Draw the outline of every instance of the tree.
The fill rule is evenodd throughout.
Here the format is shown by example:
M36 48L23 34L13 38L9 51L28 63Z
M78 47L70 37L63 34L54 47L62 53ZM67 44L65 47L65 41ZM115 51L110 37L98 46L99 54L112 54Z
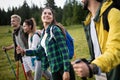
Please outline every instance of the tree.
M31 18L30 9L30 8L27 3L26 0L25 0L23 4L23 6L18 9L17 14L19 14L22 18L22 22L26 19L27 19Z
M78 2L74 0L73 5L74 3L73 8L73 12L72 23L75 24L79 24L81 21L81 19L82 15L81 18L79 14L81 14L81 7L78 3ZM82 11L83 11L83 10L82 9Z
M63 10L63 14L62 23L65 25L71 25L73 13L73 8L71 0L67 1L69 0L66 0Z
M56 14L55 15L57 22L61 22L60 23L62 22L63 14L63 9L60 7L56 9Z
M40 8L40 9L35 5L34 4L30 10L32 11L30 11L31 15L35 20L37 25L43 25L41 23L41 13L39 13L43 10ZM41 27L42 26L40 26L40 27Z
M7 25L7 15L6 17L7 13L3 8L1 11L0 9L0 25Z
M55 12L55 16L56 20L64 25L69 25L82 23L80 22L83 21L85 18L87 11L84 11L80 5L76 0L66 0L65 4L63 8L59 7L56 6L54 0L47 0L45 6L51 7L54 11ZM41 8L37 8L39 7L33 4L33 6L31 7L29 7L26 1L27 0L25 0L22 6L9 8L8 9L7 13L4 9L0 9L0 25L9 25L10 23L10 19L11 15L16 14L20 15L22 19L22 23L25 19L28 19L32 17L35 18L37 25L42 25L42 22L40 16L41 16L42 6Z
M45 3L46 7L50 7L54 10L55 10L57 6L55 4L54 0L47 0L47 1L46 5Z

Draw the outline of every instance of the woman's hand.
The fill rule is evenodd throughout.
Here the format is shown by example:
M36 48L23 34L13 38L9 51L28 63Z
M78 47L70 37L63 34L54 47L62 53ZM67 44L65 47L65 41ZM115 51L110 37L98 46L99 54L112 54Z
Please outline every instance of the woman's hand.
M69 72L64 72L63 75L63 80L70 80L70 76Z
M17 54L20 54L21 52L21 55L24 55L25 53L24 49L23 49L19 46L17 46L16 50Z

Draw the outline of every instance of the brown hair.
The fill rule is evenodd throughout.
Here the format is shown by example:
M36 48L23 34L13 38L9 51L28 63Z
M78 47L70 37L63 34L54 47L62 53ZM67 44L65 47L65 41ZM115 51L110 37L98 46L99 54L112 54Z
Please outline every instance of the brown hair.
M36 30L36 23L34 19L35 18L29 18L31 19L26 19L24 22L29 26L31 26L32 33L33 32L37 31Z
M46 7L42 9L42 13L45 9L48 9L52 12L53 16L53 20L51 24L54 25L55 25L61 29L63 33L64 37L66 34L65 33L65 29L63 25L62 24L57 22L55 18L55 11L50 7Z

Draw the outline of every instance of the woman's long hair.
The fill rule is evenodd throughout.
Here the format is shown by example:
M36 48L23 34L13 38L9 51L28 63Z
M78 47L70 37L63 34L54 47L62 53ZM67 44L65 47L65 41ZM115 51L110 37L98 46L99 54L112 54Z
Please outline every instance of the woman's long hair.
M31 26L31 31L34 33L36 30L36 23L34 18L29 18L31 19L26 19L24 22L29 26Z
M53 15L53 20L51 24L51 25L55 25L59 27L62 31L63 34L66 38L65 34L66 36L65 31L65 29L63 25L62 24L57 22L55 18L55 12L52 8L48 7L46 7L42 9L42 13L45 9L49 9L52 13Z

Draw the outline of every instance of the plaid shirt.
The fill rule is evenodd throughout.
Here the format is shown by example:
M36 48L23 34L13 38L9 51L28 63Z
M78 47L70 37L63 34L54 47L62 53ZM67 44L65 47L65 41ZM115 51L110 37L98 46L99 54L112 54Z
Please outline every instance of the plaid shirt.
M51 26L49 26L46 31L47 35L48 34L45 42L47 54L47 57L45 51L41 45L40 44L36 50L26 50L26 55L29 56L39 56L41 58L42 66L42 70L46 70L50 65L50 68L52 72L52 73L57 71L61 69L64 69L64 71L69 71L70 62L68 53L68 49L67 47L65 38L62 32L59 27L55 26L54 27L52 31L54 35L55 39L53 38L49 38L51 37L50 32L50 30ZM45 30L42 35L41 40L42 40Z

